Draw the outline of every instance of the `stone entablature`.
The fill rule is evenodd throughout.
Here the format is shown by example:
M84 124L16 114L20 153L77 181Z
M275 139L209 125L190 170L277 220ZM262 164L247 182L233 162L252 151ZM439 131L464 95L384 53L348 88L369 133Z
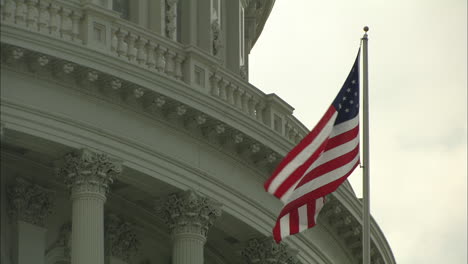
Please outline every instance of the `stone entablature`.
M35 225L44 226L44 220L51 212L53 204L53 193L46 189L23 178L17 177L15 180L15 184L8 189L9 213L12 220L20 220Z
M362 226L340 202L334 195L328 195L326 204L319 215L319 219L320 223L328 227L334 233L356 261L356 263L362 263ZM371 242L371 262L377 264L384 263L383 259L373 239Z

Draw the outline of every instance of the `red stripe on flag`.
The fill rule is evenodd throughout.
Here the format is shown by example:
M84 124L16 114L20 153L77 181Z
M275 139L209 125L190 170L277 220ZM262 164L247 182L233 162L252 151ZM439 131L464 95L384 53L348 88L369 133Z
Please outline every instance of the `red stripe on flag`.
M292 234L298 233L299 231L299 219L298 208L295 208L295 210L291 210L290 214L289 215L289 232Z
M331 138L329 138L328 143L325 149L325 151L332 149L336 147L354 139L358 136L359 132L359 126L356 126L356 127L348 131Z
M280 198L295 184L304 176L304 174L307 170L317 159L320 156L327 145L327 140L325 140L307 161L296 169L285 181L281 183L281 184L273 194L275 196L279 198Z
M353 166L348 173L336 180L308 193L307 193L293 201L286 204L280 213L278 219L279 219L288 213L295 208L298 208L305 204L309 203L310 201L314 201L319 198L324 196L336 190L346 179L352 172L359 163L358 160Z
M308 228L310 228L314 226L315 224L315 215L316 201L314 200L312 200L307 203L307 212L308 224Z
M279 217L273 229L273 236L276 242L278 243L280 242L282 238L281 237L280 220L280 219Z
M296 189L313 180L323 175L343 166L347 164L353 160L359 153L359 145L357 145L354 149L347 153L343 155L318 166L309 172L301 181L296 187Z
M271 177L265 182L264 187L267 192L271 183L276 177L284 168L288 164L312 142L322 130L326 125L336 111L336 110L332 104L317 125L314 128L297 146L292 149L280 163L276 169Z

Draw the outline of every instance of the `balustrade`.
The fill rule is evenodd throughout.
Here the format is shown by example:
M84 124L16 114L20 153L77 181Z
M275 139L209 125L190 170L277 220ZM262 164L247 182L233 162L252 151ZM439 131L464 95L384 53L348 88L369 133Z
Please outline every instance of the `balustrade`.
M127 20L121 19L117 13L89 2L38 0L6 0L2 2L1 13L2 26L8 26L21 27L27 30L87 47L133 64L145 70L153 71L174 80L187 83L193 87L195 81L187 71L191 70L195 64L208 73L208 88L198 90L217 99L227 107L237 110L241 114L275 131L286 139L294 143L298 142L307 132L306 128L292 116L292 109L279 99L271 100L271 96L267 95L238 76L228 71L224 67L210 68L214 65L221 64L213 55L189 48L175 41L173 37L163 36L133 24ZM278 117L281 121L279 125L273 122ZM190 61L190 65L185 66L186 61Z

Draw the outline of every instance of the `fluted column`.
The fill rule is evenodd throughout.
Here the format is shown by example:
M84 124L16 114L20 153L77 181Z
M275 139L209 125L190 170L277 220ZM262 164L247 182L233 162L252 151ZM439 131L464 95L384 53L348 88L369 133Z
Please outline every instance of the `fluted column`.
M47 229L44 228L44 220L50 214L52 205L52 197L51 192L22 178L16 178L15 184L8 188L9 214L15 227L16 235L15 233L14 258L14 262L20 264L26 264L30 263L45 264L45 259L46 235Z
M71 192L72 208L72 227L71 260L72 264L87 264L91 263L100 264L104 264L104 204L106 200L106 194L110 185L115 177L121 172L121 162L114 160L104 154L96 153L86 149L67 154L64 158L63 165L59 170L59 175L63 177Z
M217 202L209 198L201 196L193 191L189 190L187 191L170 195L163 205L161 211L163 218L170 228L172 237L173 247L172 264L204 264L204 245L206 242L208 229L213 225L216 218L221 215L221 205Z
M246 264L297 264L302 263L296 259L297 251L293 250L283 243L278 244L270 237L265 238L253 239L249 240L247 244L241 253L244 259Z

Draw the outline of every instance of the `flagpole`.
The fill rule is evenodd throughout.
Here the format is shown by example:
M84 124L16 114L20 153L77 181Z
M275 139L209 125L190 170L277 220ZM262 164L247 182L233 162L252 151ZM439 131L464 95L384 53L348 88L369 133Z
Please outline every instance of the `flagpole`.
M367 47L368 37L367 33L369 29L366 25L364 28L365 33L362 39L363 55L363 231L362 235L363 257L363 264L370 264L370 197L369 186L370 188L369 179L370 166L369 161L369 120L368 89L368 52Z

